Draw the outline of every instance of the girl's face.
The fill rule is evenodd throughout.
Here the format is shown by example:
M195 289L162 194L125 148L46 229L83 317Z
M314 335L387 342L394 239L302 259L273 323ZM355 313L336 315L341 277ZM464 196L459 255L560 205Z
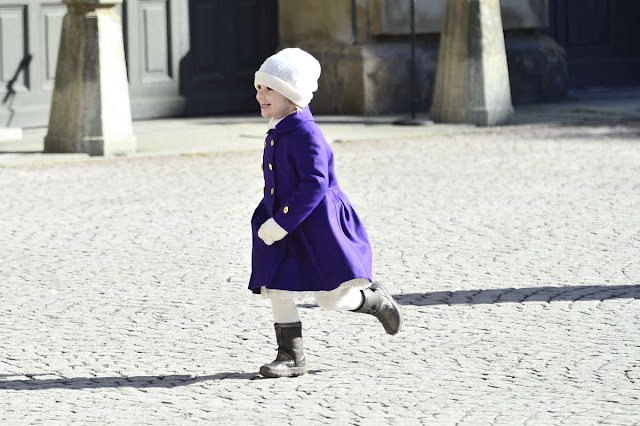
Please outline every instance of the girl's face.
M284 117L296 110L295 105L288 99L278 92L263 85L257 85L257 91L256 98L261 108L261 115L266 118L270 118L279 119Z

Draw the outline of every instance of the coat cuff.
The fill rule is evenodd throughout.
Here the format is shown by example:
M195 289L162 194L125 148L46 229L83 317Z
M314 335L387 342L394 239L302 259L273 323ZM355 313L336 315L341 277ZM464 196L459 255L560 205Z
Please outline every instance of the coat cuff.
M270 218L262 225L258 231L258 236L266 243L264 244L270 245L277 241L283 239L288 233L285 229L280 226L273 218Z

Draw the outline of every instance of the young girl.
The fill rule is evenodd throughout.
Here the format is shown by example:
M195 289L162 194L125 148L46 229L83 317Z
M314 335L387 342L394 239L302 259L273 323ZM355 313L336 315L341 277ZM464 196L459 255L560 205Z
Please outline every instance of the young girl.
M251 220L253 236L251 290L271 299L278 350L276 360L260 367L260 374L266 377L299 376L307 372L302 343L302 328L294 297L311 293L321 308L333 310L347 310L374 315L383 325L388 334L397 334L402 325L402 317L397 304L381 285L372 283L372 259L370 243L364 227L346 196L340 189L335 175L333 153L316 124L308 107L315 91L320 73L320 65L314 57L299 48L287 48L268 58L255 74L256 97L263 117L271 119L263 153L264 195Z

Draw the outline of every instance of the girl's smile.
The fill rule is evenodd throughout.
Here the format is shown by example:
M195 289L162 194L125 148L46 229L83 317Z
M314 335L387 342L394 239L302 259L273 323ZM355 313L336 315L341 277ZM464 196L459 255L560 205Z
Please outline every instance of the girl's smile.
M257 85L257 91L256 98L261 108L261 115L266 118L270 118L279 119L284 117L296 110L296 106L288 99L277 91L263 85Z

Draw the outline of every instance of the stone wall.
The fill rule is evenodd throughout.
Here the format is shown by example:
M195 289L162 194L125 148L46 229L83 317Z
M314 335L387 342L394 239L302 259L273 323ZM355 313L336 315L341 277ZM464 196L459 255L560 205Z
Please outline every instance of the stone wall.
M409 42L410 24L409 18L410 0L279 0L279 34L281 47L296 46L306 49L320 60L323 69L318 92L312 103L315 112L369 114L400 113L408 111L410 104L409 84L410 48ZM548 0L500 0L504 28L513 102L516 104L560 99L566 96L567 71L562 48L553 40L538 31L548 25ZM438 40L445 8L446 0L416 0L417 61L418 105L420 111L427 111L431 101L438 50Z

